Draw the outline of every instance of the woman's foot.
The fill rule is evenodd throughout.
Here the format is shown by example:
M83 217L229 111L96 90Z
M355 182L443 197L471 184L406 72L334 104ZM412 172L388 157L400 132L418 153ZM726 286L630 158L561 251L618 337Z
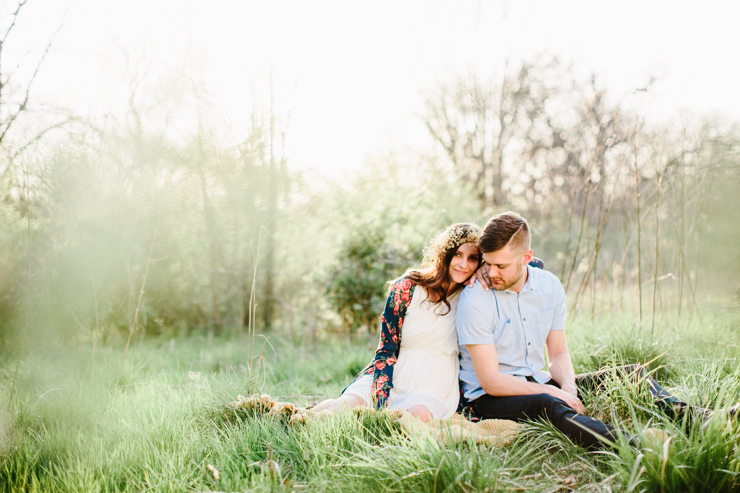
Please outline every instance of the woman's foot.
M426 406L420 405L415 405L408 409L408 412L417 418L424 422L432 421L434 418L432 414Z
M367 405L363 399L353 394L348 395L344 394L337 399L328 399L318 404L311 409L315 412L325 411L332 413L351 408L358 407L363 407Z

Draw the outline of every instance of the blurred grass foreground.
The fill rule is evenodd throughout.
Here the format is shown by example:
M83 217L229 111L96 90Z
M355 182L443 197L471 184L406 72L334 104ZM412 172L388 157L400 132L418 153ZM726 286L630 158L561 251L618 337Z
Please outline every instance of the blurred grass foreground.
M296 346L283 337L274 337L247 360L248 338L195 335L179 338L148 338L131 353L118 386L114 387L121 360L122 347L100 346L94 376L79 349L39 346L21 362L14 401L8 408L9 370L4 372L0 436L2 440L0 482L4 491L487 491L576 489L586 491L738 491L740 423L717 419L705 427L670 421L652 405L650 395L620 381L609 382L604 390L585 399L588 413L636 434L646 426L663 428L672 437L667 449L645 441L638 448L622 444L612 452L599 454L585 452L544 423L531 423L512 445L503 449L464 443L444 448L435 443L407 439L398 425L384 413L352 413L293 427L279 417L262 417L231 405L238 394L265 393L303 406L340 393L371 353L370 345L335 341L307 347ZM705 311L704 328L694 327L668 332L657 345L648 343L649 332L621 320L592 326L589 322L572 325L571 345L577 372L630 361L658 361L670 370L662 380L680 399L711 408L725 408L740 397L740 371L737 365L737 313Z
M615 381L585 401L590 413L636 434L647 425L665 429L672 438L665 448L619 446L611 453L594 454L575 447L546 424L532 422L512 446L496 450L465 443L447 448L407 439L385 413L352 414L294 429L277 418L259 418L229 407L238 394L264 393L304 405L339 393L372 356L385 282L417 263L430 237L458 220L484 223L492 214L513 208L530 220L535 252L568 289L569 341L577 372L623 363L647 363L667 388L690 403L721 409L740 400L739 337L740 326L740 225L734 217L740 206L740 128L735 123L693 116L671 126L651 127L591 79L583 82L557 63L538 61L514 67L493 81L459 74L426 91L424 120L436 147L371 157L365 169L339 182L290 167L288 126L280 116L255 108L251 128L234 143L217 134L205 115L189 132L174 133L170 123L176 110L211 115L203 98L149 99L131 95L128 117L88 121L73 116L61 121L21 119L23 131L3 133L0 145L0 484L5 491L487 491L574 489L584 491L740 491L740 424L717 418L705 427L668 422L639 390Z

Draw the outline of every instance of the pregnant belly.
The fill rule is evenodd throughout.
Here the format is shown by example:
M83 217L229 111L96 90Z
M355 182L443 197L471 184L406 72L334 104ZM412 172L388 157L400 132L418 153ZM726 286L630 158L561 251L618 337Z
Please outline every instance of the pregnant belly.
M445 400L450 392L456 393L458 386L459 361L457 354L441 354L431 355L423 351L401 351L399 358L395 366L393 376L394 392L400 394L421 393L438 397Z

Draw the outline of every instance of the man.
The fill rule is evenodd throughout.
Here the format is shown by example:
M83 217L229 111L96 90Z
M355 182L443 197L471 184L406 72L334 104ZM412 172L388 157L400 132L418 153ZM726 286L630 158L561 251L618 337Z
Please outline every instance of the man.
M480 282L466 287L461 295L456 316L460 353L460 374L465 398L475 413L483 419L509 419L517 421L544 418L575 442L585 446L599 448L617 438L615 430L602 422L582 414L584 407L578 395L578 387L596 387L605 376L605 372L575 376L565 337L566 314L565 293L560 281L551 273L528 265L533 258L527 221L517 213L507 212L491 218L484 229L479 245L484 263ZM680 412L690 408L666 392L638 366L617 369L621 376L633 376L647 382L651 392L669 413ZM550 372L544 371L546 349Z

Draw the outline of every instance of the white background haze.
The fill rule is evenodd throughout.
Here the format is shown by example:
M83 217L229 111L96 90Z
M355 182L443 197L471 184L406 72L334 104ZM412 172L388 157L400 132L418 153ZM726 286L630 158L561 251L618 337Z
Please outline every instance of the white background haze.
M126 112L132 73L146 73L145 86L174 73L199 73L221 113L226 137L238 140L246 130L253 105L269 109L269 80L272 73L275 108L288 117L287 138L289 163L292 167L309 168L334 176L362 167L368 157L400 149L431 149L433 144L421 119L424 93L453 71L473 70L481 74L500 73L507 59L513 64L545 53L571 64L585 77L593 71L612 96L622 100L648 120L659 122L679 117L684 109L699 115L716 113L731 119L740 119L740 96L737 90L740 4L736 2L541 2L447 2L435 1L327 2L151 0L29 0L5 55L6 66L37 57L55 30L62 26L31 93L34 103L68 108L84 116ZM658 78L648 94L633 92L652 77Z

